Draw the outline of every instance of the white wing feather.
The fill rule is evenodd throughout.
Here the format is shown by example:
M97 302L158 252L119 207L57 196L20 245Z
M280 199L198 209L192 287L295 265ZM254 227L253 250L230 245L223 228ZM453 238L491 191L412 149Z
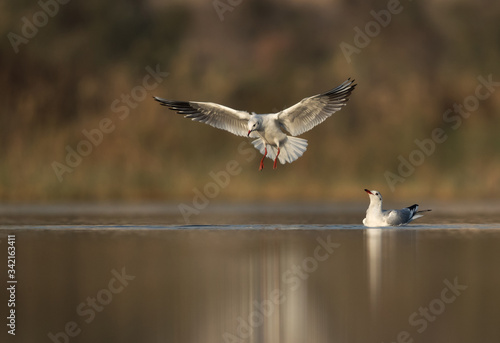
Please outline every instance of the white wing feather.
M353 80L348 79L339 86L327 92L310 97L304 99L298 103L278 113L278 119L280 123L291 135L296 136L301 134L311 129L322 122L345 106L351 93L354 89L356 85Z
M181 101L172 101L154 97L154 99L170 109L182 114L187 118L207 124L220 129L225 130L239 136L247 136L248 131L247 124L251 114L245 111L236 110L219 104L207 102L197 102L191 101L187 102Z

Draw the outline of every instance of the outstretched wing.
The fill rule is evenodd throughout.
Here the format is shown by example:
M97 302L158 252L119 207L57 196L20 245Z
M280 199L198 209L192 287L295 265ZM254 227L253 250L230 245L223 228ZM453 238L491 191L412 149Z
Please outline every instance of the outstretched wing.
M304 99L298 103L278 113L278 119L280 123L291 135L296 136L301 134L311 129L322 122L345 106L351 93L357 84L353 84L354 80L348 79L339 86L327 92L310 97Z
M197 102L191 101L187 102L183 101L172 101L154 97L156 101L172 110L176 111L177 113L185 115L185 118L189 118L193 120L208 124L214 127L228 131L236 135L243 136L247 136L248 129L247 124L250 117L250 112L235 110L225 106L214 103L206 102Z

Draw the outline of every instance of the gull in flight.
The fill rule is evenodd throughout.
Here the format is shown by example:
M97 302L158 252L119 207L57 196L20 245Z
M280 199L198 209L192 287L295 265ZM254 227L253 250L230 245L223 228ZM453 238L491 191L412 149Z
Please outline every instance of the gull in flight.
M370 200L370 204L366 212L366 217L363 221L363 224L368 227L396 226L405 225L415 219L422 217L422 212L432 211L430 210L426 210L418 211L418 204L415 204L409 207L398 210L382 210L382 196L378 191L365 189L369 196Z
M181 101L166 100L158 97L153 97L156 101L172 110L189 118L230 132L236 135L256 138L251 144L264 155L260 163L259 170L263 170L265 156L275 161L272 168L276 169L278 158L281 164L290 163L301 157L307 148L307 140L295 137L311 129L325 120L344 106L355 87L354 80L348 79L337 87L327 92L306 98L294 105L277 113L263 114L250 113L246 111L237 110L218 104L209 102ZM291 135L284 134L283 129Z

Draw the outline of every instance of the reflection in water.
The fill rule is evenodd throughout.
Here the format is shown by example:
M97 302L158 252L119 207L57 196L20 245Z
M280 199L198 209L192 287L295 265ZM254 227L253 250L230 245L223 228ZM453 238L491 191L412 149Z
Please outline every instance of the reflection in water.
M366 251L368 270L369 295L370 303L370 312L373 319L378 313L379 309L378 302L380 298L380 294L382 275L382 234L384 229L378 228L365 229L365 237Z
M500 281L499 264L500 226L452 227L411 226L399 229L369 229L347 226L284 226L216 227L47 227L16 229L0 227L0 250L5 251L5 236L14 232L16 236L18 289L16 294L19 325L16 340L20 342L50 342L49 332L66 342L289 342L396 342L399 334L404 331L416 342L455 342L500 341L497 319L500 315ZM468 288L420 331L409 320L410 315L431 304L437 304L445 279L452 281L456 278ZM134 277L122 291L106 298L113 272L124 269ZM90 300L95 300L94 317L79 314L77 308ZM80 331L72 337L66 333L67 323L74 323ZM0 299L8 299L4 286L0 291Z
M248 300L244 292L240 296L241 300L240 311L235 313L234 308L225 312L233 314L226 318L228 327L233 329L223 332L221 336L224 341L243 340L250 342L303 342L308 339L322 337L327 338L317 330L309 331L306 324L317 316L316 310L308 300L308 280L320 267L321 263L328 260L339 244L318 236L313 249L309 253L302 242L286 240L282 242L273 239L269 245L264 241L259 244L259 249L249 256L246 264L249 277L248 291ZM209 328L213 326L210 315L206 317Z

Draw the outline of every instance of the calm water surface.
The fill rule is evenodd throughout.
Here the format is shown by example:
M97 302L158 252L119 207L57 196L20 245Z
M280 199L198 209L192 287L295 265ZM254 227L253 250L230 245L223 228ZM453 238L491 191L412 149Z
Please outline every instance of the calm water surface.
M191 218L189 225L174 207L162 205L114 206L0 206L0 254L1 272L0 305L3 315L1 342L330 342L500 342L500 222L496 205L464 205L433 207L434 211L407 227L366 229L358 224L363 217L364 205L323 205L309 206L296 205L215 207ZM8 235L15 235L15 274L16 336L8 335L9 299L7 265Z

